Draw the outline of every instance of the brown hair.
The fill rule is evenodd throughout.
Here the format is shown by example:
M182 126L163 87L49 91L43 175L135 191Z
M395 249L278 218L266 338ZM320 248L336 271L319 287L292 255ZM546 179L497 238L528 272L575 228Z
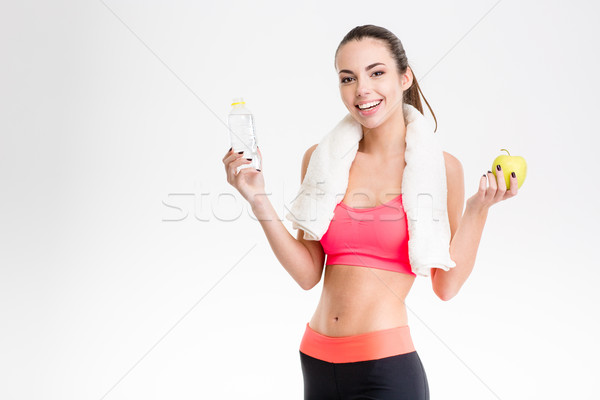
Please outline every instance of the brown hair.
M434 113L422 92L419 86L413 69L409 65L403 45L396 35L385 28L370 24L355 27L346 34L338 46L335 53L334 62L339 50L343 45L352 40L358 41L364 38L372 38L382 40L387 47L396 63L399 74L405 74L409 66L413 74L413 82L410 88L403 93L403 102L412 105L423 114L423 109L419 93L420 93L427 105L435 121L435 128L434 133L437 129L437 120Z

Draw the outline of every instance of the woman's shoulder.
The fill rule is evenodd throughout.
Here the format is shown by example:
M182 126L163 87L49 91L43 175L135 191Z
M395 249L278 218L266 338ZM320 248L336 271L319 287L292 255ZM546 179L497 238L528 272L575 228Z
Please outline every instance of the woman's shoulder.
M451 173L458 173L462 172L462 165L458 158L451 154L445 151L443 151L443 152L447 174L450 172Z
M307 166L314 151L318 145L318 143L309 147L305 152L303 157L302 164L303 166Z
M314 151L318 145L318 143L311 146L305 151L304 156L306 158L310 159L311 156Z
M310 159L312 155L318 144L318 143L309 147L305 152L303 156L301 170L301 182L302 182L306 173Z

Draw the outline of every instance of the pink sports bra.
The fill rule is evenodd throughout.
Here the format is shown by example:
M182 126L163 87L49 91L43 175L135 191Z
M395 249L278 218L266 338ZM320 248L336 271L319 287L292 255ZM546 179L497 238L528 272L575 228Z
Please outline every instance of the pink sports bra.
M327 231L322 237L320 241L327 257L326 265L340 264L369 267L397 272L417 276L412 272L408 254L408 243L409 235L406 214L402 205L402 194L392 200L375 207L367 208L353 208L342 202L337 204L331 221Z

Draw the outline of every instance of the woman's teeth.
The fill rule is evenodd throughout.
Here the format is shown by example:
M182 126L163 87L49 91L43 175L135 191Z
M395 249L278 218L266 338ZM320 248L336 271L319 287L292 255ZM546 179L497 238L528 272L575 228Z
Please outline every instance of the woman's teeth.
M379 101L375 102L368 103L361 105L357 105L358 108L362 110L366 110L371 109L375 107L380 104L381 101Z

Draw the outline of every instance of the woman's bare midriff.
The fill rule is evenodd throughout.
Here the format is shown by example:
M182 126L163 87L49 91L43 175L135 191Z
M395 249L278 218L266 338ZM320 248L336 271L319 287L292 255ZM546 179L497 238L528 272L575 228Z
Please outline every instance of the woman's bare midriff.
M384 270L365 267L346 265L327 265L325 271L323 289L318 306L309 323L312 329L323 335L335 337L355 335L385 329L408 325L406 309L404 302L413 284L416 277L407 274Z
M407 316L404 301L412 286L416 277L408 274L385 270L351 265L327 265L325 268L323 289L318 306L309 323L312 329L323 335L335 337L354 335L407 325ZM398 157L381 160L376 157L367 155L362 152L362 139L358 150L350 168L348 187L342 202L353 207L373 207L390 200L401 192L403 172L406 164L403 154ZM371 198L364 201L364 194L383 194L374 196L381 202L373 204ZM357 197L358 201L354 200L355 194L363 194ZM375 176L372 171L379 171Z

